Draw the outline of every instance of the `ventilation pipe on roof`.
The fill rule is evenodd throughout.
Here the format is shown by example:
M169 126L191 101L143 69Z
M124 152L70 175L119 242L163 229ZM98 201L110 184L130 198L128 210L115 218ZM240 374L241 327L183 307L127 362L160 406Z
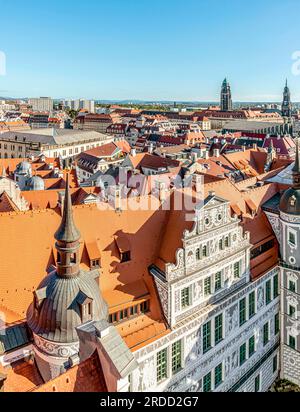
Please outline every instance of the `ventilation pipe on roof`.
M214 149L213 151L214 157L217 157L217 159L220 155L220 150L218 149Z
M148 148L148 153L151 154L153 153L153 143L151 143Z
M203 158L207 160L208 158L209 160L209 151L205 149L203 152Z

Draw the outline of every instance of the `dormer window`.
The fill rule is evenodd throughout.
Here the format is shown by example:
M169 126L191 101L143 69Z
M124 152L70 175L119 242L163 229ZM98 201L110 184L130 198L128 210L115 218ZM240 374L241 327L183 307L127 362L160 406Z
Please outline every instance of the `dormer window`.
M294 196L292 196L290 200L290 205L294 207L296 204L296 197Z
M77 298L77 302L79 306L82 323L88 322L88 321L92 320L93 316L93 299L86 295L84 292L80 291Z
M87 243L86 246L87 251L89 259L89 265L91 270L97 269L101 267L101 256L100 251L98 247L96 240L95 242Z
M99 259L95 259L90 261L90 266L92 269L95 268L99 268L100 266L100 261Z
M131 260L130 255L130 251L126 251L126 252L121 253L121 263L127 262Z
M115 240L120 254L120 259L121 263L129 262L131 259L131 246L127 236L122 233L122 234L118 236Z
M39 312L43 302L45 300L46 296L46 294L47 288L41 288L43 289L39 289L34 292L34 309Z

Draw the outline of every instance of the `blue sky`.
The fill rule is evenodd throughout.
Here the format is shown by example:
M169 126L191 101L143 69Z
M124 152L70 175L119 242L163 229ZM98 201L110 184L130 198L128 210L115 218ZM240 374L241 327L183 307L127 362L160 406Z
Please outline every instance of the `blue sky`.
M48 95L55 98L66 97L80 97L104 99L183 100L217 100L222 79L226 76L231 83L234 100L265 101L280 100L285 79L288 77L294 101L300 101L300 76L292 75L292 54L300 49L300 0L254 0L247 2L239 0L138 0L53 0L49 3L38 0L16 0L12 3L1 0L1 27L0 48L6 55L6 76L0 76L0 96L32 96Z

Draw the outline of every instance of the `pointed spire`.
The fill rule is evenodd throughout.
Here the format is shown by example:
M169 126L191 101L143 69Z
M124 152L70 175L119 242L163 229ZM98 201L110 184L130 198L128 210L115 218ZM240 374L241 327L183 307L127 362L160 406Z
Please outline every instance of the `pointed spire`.
M299 138L297 138L296 141L296 152L295 163L293 169L292 168L293 173L300 174L300 153L299 142Z
M286 77L286 84L285 86L287 89L288 85L288 81Z
M73 218L72 204L70 191L69 184L69 174L67 174L66 183L63 214L62 220L60 226L55 234L55 239L61 242L72 243L77 242L80 238L80 233L75 224Z

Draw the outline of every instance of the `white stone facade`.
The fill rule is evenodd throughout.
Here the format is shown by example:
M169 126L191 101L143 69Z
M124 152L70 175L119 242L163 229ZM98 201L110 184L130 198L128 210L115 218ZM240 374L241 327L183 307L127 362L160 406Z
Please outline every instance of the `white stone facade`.
M156 267L150 268L155 280L165 316L172 329L170 334L133 353L140 367L132 375L131 383L132 391L170 391L191 392L214 391L239 391L248 390L267 391L279 373L279 360L273 372L273 358L279 353L279 328L275 325L279 318L279 295L274 288L274 277L279 283L280 269L276 267L256 281L250 282L250 251L251 247L248 234L244 234L237 218L231 218L229 202L211 195L202 207L197 210L197 217L192 231L183 233L183 248L178 250L176 264L167 264L165 275ZM173 373L175 343L180 346L180 367ZM266 296L267 281L270 288L270 300ZM161 355L163 351L164 366L161 370ZM158 380L162 369L163 378ZM259 375L255 386L255 378Z

